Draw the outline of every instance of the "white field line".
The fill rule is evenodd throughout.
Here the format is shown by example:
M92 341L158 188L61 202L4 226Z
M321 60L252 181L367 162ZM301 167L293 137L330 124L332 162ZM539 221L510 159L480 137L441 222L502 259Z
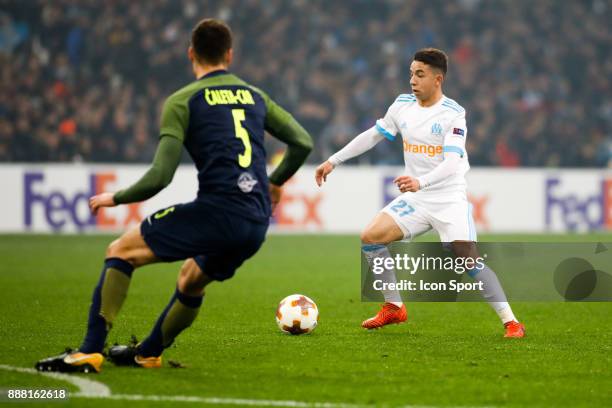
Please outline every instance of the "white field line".
M109 396L88 396L85 398L99 398L117 400L146 401L185 402L222 405L255 406L302 408L360 408L373 407L370 405L362 405L342 403L320 402L306 402L287 400L242 399L238 398L202 397L192 396L136 395L129 394L113 394ZM71 395L77 397L81 395Z
M70 397L78 398L140 401L163 402L185 402L207 404L245 406L259 406L278 407L301 408L358 408L373 407L372 405L326 402L309 402L285 400L244 399L236 398L205 397L191 396L153 395L118 394L112 394L109 388L103 383L68 374L52 372L40 372L32 368L16 367L8 365L0 364L0 370L3 370L37 375L41 375L70 383L78 388L78 392L74 393L70 393ZM433 406L415 405L404 405L400 408L434 408ZM457 408L471 408L469 407L454 407Z
M111 396L111 392L109 388L102 383L84 378L61 373L51 372L40 372L32 368L15 367L7 365L0 364L0 369L22 373L37 374L53 378L73 384L79 389L78 395L84 397L107 397Z

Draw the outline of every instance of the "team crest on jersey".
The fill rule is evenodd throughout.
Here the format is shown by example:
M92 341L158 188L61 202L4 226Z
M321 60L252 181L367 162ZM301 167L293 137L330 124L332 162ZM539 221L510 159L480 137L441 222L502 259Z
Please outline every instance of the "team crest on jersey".
M237 184L240 189L243 193L250 193L258 182L251 174L247 172L244 172L239 176Z
M442 132L442 126L438 123L434 123L431 128L431 134L435 136L441 136Z

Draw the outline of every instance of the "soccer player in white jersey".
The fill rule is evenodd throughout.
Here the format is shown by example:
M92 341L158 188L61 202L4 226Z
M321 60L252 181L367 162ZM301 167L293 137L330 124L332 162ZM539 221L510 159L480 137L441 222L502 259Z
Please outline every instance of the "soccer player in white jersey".
M468 157L465 147L467 132L465 110L457 103L443 94L442 85L447 72L448 58L444 52L433 48L426 48L417 52L410 67L410 84L414 94L400 94L389 108L385 116L377 121L376 125L359 135L317 168L315 176L317 183L320 187L336 166L367 151L385 139L392 140L399 134L403 141L405 173L394 180L402 194L380 211L361 234L362 248L370 265L375 257L390 257L387 245L392 242L404 239L413 239L433 228L437 231L442 242L449 243L454 253L460 257L479 257L475 242L477 238L471 211L471 204L467 201L465 175L469 168ZM483 295L499 316L505 328L505 337L519 338L524 336L525 328L515 317L495 273L486 266L468 272L471 277L482 283ZM385 302L377 315L363 322L362 327L369 329L378 328L388 324L405 322L408 314L397 290L383 290ZM383 278L388 282L395 282L395 270L385 270Z

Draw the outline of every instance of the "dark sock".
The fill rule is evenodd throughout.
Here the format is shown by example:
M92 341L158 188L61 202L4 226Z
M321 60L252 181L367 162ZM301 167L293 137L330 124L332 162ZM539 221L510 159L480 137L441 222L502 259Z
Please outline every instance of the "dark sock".
M99 353L103 351L104 344L113 321L120 309L125 299L134 267L126 261L118 258L108 258L105 261L100 278L92 296L92 303L90 307L87 332L82 344L78 350L84 353Z
M178 334L191 325L196 318L203 300L203 296L189 296L181 293L177 288L170 301L158 319L150 335L138 346L138 352L142 357L160 356L165 348L171 345Z

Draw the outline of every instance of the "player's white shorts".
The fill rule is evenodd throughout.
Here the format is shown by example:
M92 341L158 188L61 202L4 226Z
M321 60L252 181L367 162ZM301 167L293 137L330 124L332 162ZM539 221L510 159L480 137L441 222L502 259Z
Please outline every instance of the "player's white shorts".
M430 195L407 192L397 197L381 210L393 218L404 234L404 239L412 239L432 229L437 230L441 242L464 241L477 241L477 236L472 214L472 206L465 194L437 195Z

